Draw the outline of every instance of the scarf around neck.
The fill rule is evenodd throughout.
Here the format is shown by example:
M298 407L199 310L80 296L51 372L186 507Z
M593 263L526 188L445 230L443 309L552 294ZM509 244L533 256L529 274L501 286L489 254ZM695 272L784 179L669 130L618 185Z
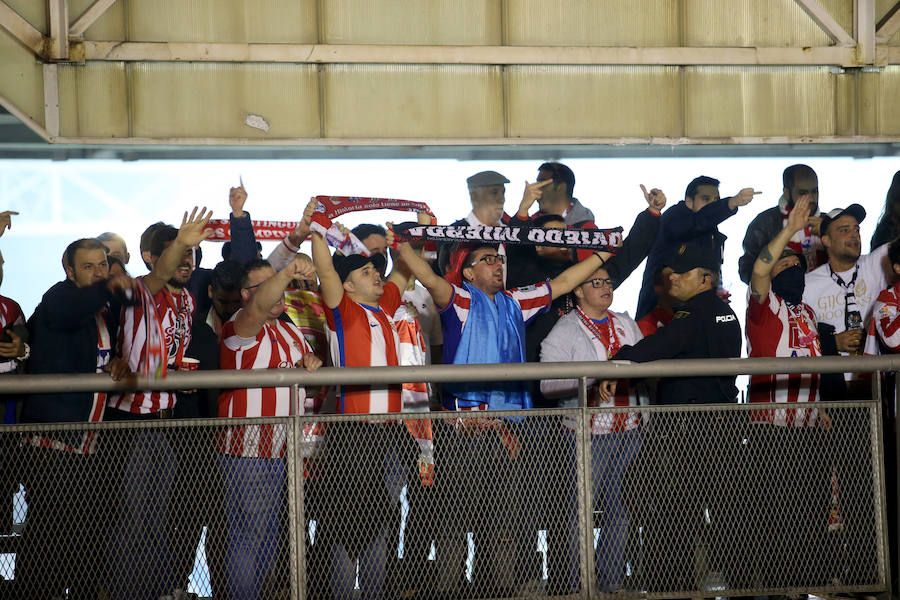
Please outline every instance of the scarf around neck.
M471 296L469 311L452 364L485 364L520 363L525 361L524 341L525 337L524 324L521 309L515 300L501 291L496 294L493 300L476 287L464 282L463 287ZM474 406L486 404L490 410L528 409L532 407L531 398L523 382L468 382L447 384L448 392L459 399L460 406Z

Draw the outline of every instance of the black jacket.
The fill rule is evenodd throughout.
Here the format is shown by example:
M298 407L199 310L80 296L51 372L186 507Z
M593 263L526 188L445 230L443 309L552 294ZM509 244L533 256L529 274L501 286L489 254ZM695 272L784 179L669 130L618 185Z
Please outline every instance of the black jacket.
M635 320L639 320L656 307L658 301L654 289L654 279L656 272L678 249L681 244L700 238L711 237L721 249L724 245L726 236L718 231L717 225L736 213L736 209L732 210L729 206L729 198L723 198L706 206L694 213L683 200L665 211L660 219L659 230L648 257L637 307Z
M671 323L632 346L624 346L612 359L636 362L647 362L664 359L701 358L738 358L741 353L741 329L736 316L729 306L716 295L716 290L708 290L691 298L681 305L675 306L675 314ZM706 377L661 378L659 385L658 404L709 404L734 402L738 396L734 376Z
M95 373L97 368L98 338L96 314L113 300L105 281L86 287L79 288L72 281L64 280L51 287L45 294L28 322L30 336L31 356L27 364L27 372L34 374L65 373ZM53 394L39 394L28 397L24 402L21 418L22 422L84 422L88 420L93 397L92 392L68 392ZM104 315L109 332L112 351L115 352L120 306L116 301Z
M658 231L660 219L648 210L644 210L637 217L617 253L607 261L605 268L613 282L614 288L618 287L646 257ZM575 262L562 263L549 261L538 256L533 245L508 245L507 250L509 261L507 272L507 284L509 288L520 287L550 280L558 276ZM574 309L574 301L570 293L556 298L547 310L533 319L526 328L526 362L539 362L541 343L561 316ZM535 382L531 389L535 408L558 408L560 400L544 398L539 389L539 382ZM528 223L513 217L509 225L527 227Z

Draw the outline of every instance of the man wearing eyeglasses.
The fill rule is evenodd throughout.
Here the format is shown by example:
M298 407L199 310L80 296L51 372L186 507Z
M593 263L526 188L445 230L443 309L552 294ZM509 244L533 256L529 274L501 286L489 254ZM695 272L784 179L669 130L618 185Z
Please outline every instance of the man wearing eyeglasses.
M603 515L596 551L596 572L598 592L614 593L623 587L625 552L629 531L630 515L623 498L623 483L627 469L640 447L641 414L637 412L595 414L591 419L591 484L593 505L599 507ZM606 361L624 345L637 343L643 337L637 324L628 314L609 311L613 298L613 280L607 270L602 268L574 289L576 308L560 318L541 344L541 362ZM571 513L556 518L557 527L548 527L548 587L557 594L578 593L577 518ZM549 466L548 507L575 507L575 474L574 423L566 423L569 432L564 456L557 457L549 451L544 456L558 458ZM624 380L616 386L611 382L590 381L589 404L596 407L635 406L648 401L637 387ZM540 388L544 395L557 400L559 407L577 408L578 379L540 381Z
M446 464L439 491L448 512L443 519L444 533L438 553L448 557L440 566L459 577L466 554L466 532L472 532L475 543L473 579L477 594L490 597L526 594L521 587L523 579L539 581L540 573L535 550L537 542L537 502L520 505L521 489L534 475L537 427L535 422L500 419L465 419L462 424L468 435L446 435L434 448L447 454L448 461L436 455L435 464ZM461 246L454 249L446 279L436 275L408 244L399 245L399 259L426 288L439 308L444 329L444 363L463 364L521 363L525 360L525 324L546 310L553 299L567 293L597 270L611 254L599 251L546 282L509 290L504 289L503 265L505 259L493 245ZM531 409L533 400L524 381L445 384L443 402L445 409L467 411ZM453 462L467 456L483 458L456 467ZM465 495L478 510L458 506ZM471 482L482 482L473 491Z

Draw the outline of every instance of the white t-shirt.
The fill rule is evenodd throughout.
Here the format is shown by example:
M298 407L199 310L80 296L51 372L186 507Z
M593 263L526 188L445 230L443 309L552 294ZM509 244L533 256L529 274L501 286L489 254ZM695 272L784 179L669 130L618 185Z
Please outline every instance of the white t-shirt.
M806 274L803 301L813 309L818 323L826 323L834 326L836 334L845 331L846 290L832 278L829 265L827 263ZM859 269L855 284L855 295L864 326L870 322L874 303L880 292L888 286L892 271L887 254L888 245L886 243L869 254L861 256L857 263ZM836 273L845 283L852 281L854 269Z

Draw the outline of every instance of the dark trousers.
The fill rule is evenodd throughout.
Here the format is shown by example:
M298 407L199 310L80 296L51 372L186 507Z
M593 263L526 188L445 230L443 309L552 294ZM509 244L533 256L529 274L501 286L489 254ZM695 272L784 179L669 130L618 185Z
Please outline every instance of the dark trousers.
M25 447L18 450L27 468L24 479L26 490L27 513L24 531L16 558L15 580L17 593L15 598L42 600L58 596L65 597L65 589L70 589L69 598L97 598L98 585L102 579L104 562L108 550L101 532L108 515L106 501L110 495L105 486L97 455L83 455L43 448Z

